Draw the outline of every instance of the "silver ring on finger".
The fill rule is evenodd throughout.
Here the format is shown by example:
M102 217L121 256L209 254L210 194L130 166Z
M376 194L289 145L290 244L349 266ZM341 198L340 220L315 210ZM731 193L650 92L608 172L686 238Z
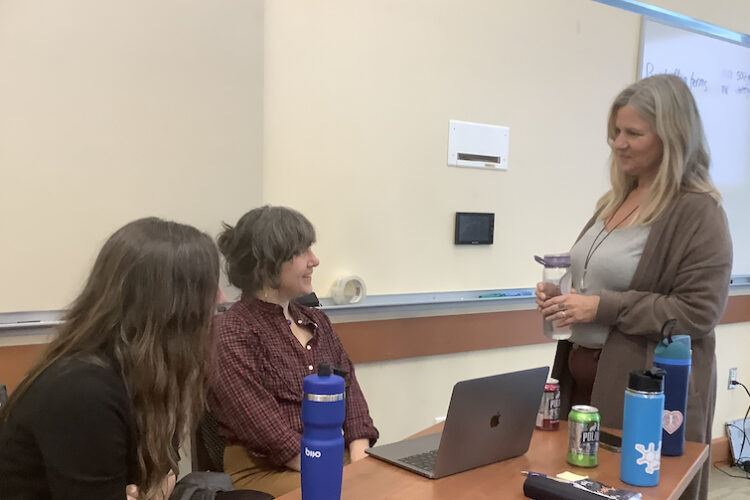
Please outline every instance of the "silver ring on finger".
M566 309L566 304L564 302L560 302L558 305L558 310L563 311Z

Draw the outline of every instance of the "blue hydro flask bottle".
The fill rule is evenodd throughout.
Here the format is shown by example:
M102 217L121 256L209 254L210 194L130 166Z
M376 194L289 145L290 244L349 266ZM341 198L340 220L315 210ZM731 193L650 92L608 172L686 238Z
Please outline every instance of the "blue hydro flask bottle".
M658 484L661 453L662 429L662 416L664 408L664 372L659 367L648 370L635 370L630 373L628 386L625 392L623 424L622 450L620 476L621 480L634 486L654 486Z
M303 381L302 421L303 431L300 450L301 454L301 484L303 500L339 500L341 495L344 449L344 441L342 426L345 419L345 382L343 378L332 373L329 365L321 362L316 374L306 376Z
M678 335L674 336L670 334L657 345L654 355L654 366L661 368L665 371L665 382L664 386L665 400L665 405L662 423L663 432L662 437L662 455L671 456L680 456L684 453L687 401L691 363L691 338L687 335Z

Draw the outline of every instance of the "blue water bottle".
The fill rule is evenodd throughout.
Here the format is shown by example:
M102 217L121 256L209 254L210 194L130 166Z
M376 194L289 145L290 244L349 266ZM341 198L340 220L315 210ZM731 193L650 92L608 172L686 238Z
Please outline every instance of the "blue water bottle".
M648 370L635 370L630 373L628 386L625 392L623 424L622 450L620 476L621 480L634 486L654 486L658 484L661 453L662 429L662 416L664 408L664 372L659 367Z
M663 432L662 437L662 454L668 456L680 456L684 453L687 400L691 362L691 338L686 335L677 335L673 336L670 334L658 344L655 350L654 365L665 371L665 382L664 387L665 405L662 423Z
M343 378L332 373L329 365L321 362L316 374L306 376L303 381L302 421L303 425L303 432L300 449L301 457L301 484L303 500L340 500L343 468L344 442L342 427L345 417L345 382Z

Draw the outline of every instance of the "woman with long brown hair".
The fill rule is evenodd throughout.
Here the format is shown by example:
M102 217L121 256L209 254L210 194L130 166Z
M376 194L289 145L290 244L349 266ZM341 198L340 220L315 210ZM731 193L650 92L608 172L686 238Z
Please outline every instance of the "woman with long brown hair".
M205 403L205 371L211 324L217 299L219 270L217 250L211 238L194 227L147 217L125 225L106 241L78 298L73 302L55 339L10 398L0 414L0 497L4 499L119 499L135 497L140 500L169 497L178 468L175 444L181 441L203 411Z

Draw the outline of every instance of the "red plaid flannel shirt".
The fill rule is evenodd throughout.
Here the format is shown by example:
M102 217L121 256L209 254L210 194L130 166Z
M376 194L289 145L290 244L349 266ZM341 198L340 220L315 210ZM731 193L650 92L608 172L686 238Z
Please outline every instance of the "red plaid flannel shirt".
M299 454L302 425L301 421L302 381L305 376L314 372L320 362L324 361L346 372L346 418L343 428L346 447L353 439L368 438L371 445L377 440L378 432L374 426L363 394L356 379L353 365L333 329L328 317L320 310L290 303L289 312L292 320L312 331L312 339L303 347L292 333L283 314L281 306L252 298L243 298L219 318L215 338L215 356L211 371L211 392L209 398L211 410L219 421L228 444L238 444L244 446L249 455L263 458L281 466Z

